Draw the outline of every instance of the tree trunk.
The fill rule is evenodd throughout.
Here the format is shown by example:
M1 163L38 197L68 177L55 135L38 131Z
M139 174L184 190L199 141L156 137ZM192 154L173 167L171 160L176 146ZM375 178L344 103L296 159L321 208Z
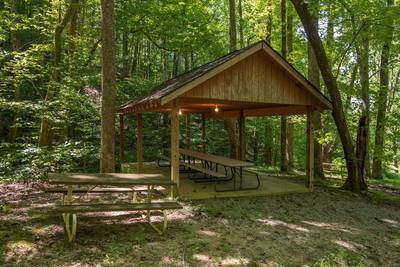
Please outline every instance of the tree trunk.
M230 42L229 51L232 52L236 50L237 48L237 42L236 23L235 2L235 0L229 0L229 15L230 21L229 32Z
M393 18L389 14L389 33L387 34L382 47L380 67L380 84L377 103L378 109L376 120L375 141L374 153L373 158L372 177L375 179L380 179L383 177L382 164L382 159L384 155L384 138L386 122L385 123L386 117L387 104L389 81L389 61L391 44L393 39ZM393 5L393 0L387 0L388 9Z
M361 88L361 98L363 102L362 109L362 113L361 117L359 121L358 129L357 142L356 152L359 164L360 174L364 179L367 172L367 167L369 167L368 161L368 155L369 123L370 104L369 95L369 37L368 28L361 34L362 40L361 47L356 46L357 54L357 60L359 67L360 78Z
M74 55L76 47L76 40L75 40L77 33L78 29L79 5L78 5L75 11L70 20L68 35L68 40L67 42L68 46L68 50L67 50L69 58L68 71L72 74L75 68L74 61ZM60 133L58 142L63 144L68 137L70 124L69 125L69 120L67 117L66 119L63 123L63 125Z
M115 50L115 29L114 6L114 0L101 0L102 20L102 94L101 117L101 146L100 167L100 171L104 173L111 172L115 172L115 112L116 90L116 72L115 59L116 55Z
M175 77L179 75L180 58L180 52L174 52L173 61L173 77Z
M274 141L273 134L273 129L272 124L270 118L266 118L265 125L265 138L264 157L264 161L267 166L272 166L273 162L273 139Z
M58 89L60 85L61 80L60 71L61 60L62 48L62 35L65 28L72 18L77 11L79 6L79 0L71 0L69 7L64 17L58 25L56 26L54 34L54 57L52 74L51 79L48 86L44 102L48 103L52 101L55 93ZM50 138L52 135L48 119L45 117L43 117L41 123L39 138L39 145L42 146L50 145L52 140Z
M294 158L293 151L294 147L293 146L294 142L293 137L294 124L289 117L287 125L287 132L286 136L287 140L287 162L288 168L292 169L294 166ZM287 10L287 53L289 61L291 61L291 55L293 51L293 16L291 10L290 5L288 5Z
M258 160L259 143L259 138L257 130L255 128L253 135L253 161L255 164Z
M273 129L271 121L269 118L266 118L265 125L265 138L264 157L264 161L267 166L271 166L274 164L273 151L273 142L274 138ZM269 7L266 22L266 35L265 39L268 44L271 45L272 27L272 7ZM268 1L268 5L272 5L271 1Z
M241 0L239 0L238 12L239 14L239 34L240 48L243 48L245 44L244 45L244 40L243 23L243 14L242 10L243 6L243 1Z
M163 80L166 81L169 79L169 65L168 56L169 56L167 51L165 50L162 51L163 63ZM165 41L164 39L164 43L165 45Z
M140 39L136 37L134 48L134 56L132 60L131 74L137 74L138 70L139 51L139 41Z
M184 57L184 72L186 72L184 73L189 72L190 68L190 64L189 53L187 52L185 52Z
M288 142L287 142L288 160L288 168L293 169L294 167L294 128L294 124L293 122L289 122L287 125L287 138Z
M394 161L395 172L398 173L399 173L399 167L397 151L398 151L398 146L397 135L394 135L393 138L393 150L394 158L393 163Z
M270 6L268 9L268 11L266 19L266 35L265 39L268 44L271 45L272 29L272 22L273 24L272 17L272 2L270 1L269 0L267 5L271 5Z
M313 121L315 133L314 148L314 176L320 178L324 178L323 165L323 153L322 146L317 140L322 134L322 120L320 111L315 111L313 115ZM311 46L308 42L308 80L318 89L320 89L320 74L317 61ZM319 6L319 0L315 0L310 2L310 6L313 10L312 14L314 19L314 25L318 30Z
M348 172L348 176L344 186L343 187L354 192L359 192L368 188L364 180L360 177L355 150L343 110L343 105L340 92L338 89L336 80L333 75L332 69L325 51L324 47L320 38L312 16L310 14L308 6L303 0L291 0L302 22L309 41L311 44L316 57L321 74L323 78L332 101L332 113L342 144Z
M288 170L288 165L287 136L287 120L286 116L281 116L281 129L280 140L281 138L280 147L280 170L284 172ZM282 57L286 59L287 55L287 40L286 35L287 31L286 24L286 0L281 0L281 53Z
M236 123L235 119L225 119L224 121L224 125L226 130L228 134L228 137L230 149L230 157L233 158L237 159L238 157L238 150L236 130ZM232 52L236 50L237 49L236 26L235 0L229 0L229 12L230 16L229 33L230 38L229 51Z
M124 27L122 35L122 64L121 79L127 78L129 75L129 29L126 25L126 27Z
M187 115L186 113L186 130L185 147L186 149L190 149L191 145L191 116L189 112Z
M9 142L14 143L17 137L19 132L18 121L19 114L15 111L13 111L11 117L11 124L9 135ZM10 31L11 50L17 52L19 51L22 46L21 33L16 29ZM14 89L14 102L21 102L21 93L20 82L16 75L14 75L12 86ZM17 16L22 13L23 5L23 1L19 0L14 0L11 5L12 11Z

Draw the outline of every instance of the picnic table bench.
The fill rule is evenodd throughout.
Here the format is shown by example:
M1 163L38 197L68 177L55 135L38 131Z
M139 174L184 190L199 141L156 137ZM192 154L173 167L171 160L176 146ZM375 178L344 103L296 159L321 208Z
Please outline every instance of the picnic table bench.
M69 241L75 240L76 236L77 218L76 213L82 213L104 212L117 211L147 211L146 217L147 221L159 234L163 234L167 227L167 215L166 210L177 209L183 208L179 203L170 200L153 202L152 193L155 186L176 186L175 183L167 179L162 174L126 174L118 173L96 174L70 173L49 173L49 184L66 185L66 188L55 188L47 189L46 192L53 193L61 193L62 197L61 204L43 205L37 205L33 207L34 211L51 215L56 214L62 214L64 220L65 230ZM100 203L77 203L73 196L74 193L82 194L83 193L124 193L131 191L133 195L130 203L120 203L116 204ZM161 229L152 223L151 218L151 211L158 210L163 211L163 225ZM147 197L143 203L138 202L136 191L147 191ZM72 188L75 186L91 186L91 188ZM100 188L97 186L116 186L118 187ZM138 186L142 187L138 190L134 188ZM143 189L144 185L148 189Z

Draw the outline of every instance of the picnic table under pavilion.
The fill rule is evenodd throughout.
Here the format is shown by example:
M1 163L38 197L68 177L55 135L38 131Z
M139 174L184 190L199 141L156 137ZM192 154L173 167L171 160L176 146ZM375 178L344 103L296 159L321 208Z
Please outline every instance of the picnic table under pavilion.
M120 141L121 161L126 168L124 157L124 116L135 115L137 120L137 172L142 173L161 172L177 184L174 194L191 198L203 198L225 196L252 195L260 195L293 192L302 192L312 190L314 173L314 144L313 113L331 109L331 103L321 92L265 42L261 41L220 58L170 80L161 85L148 95L131 101L121 106L118 110L120 117ZM245 154L245 118L257 116L273 116L306 115L307 119L306 152L306 174L305 187L278 178L261 175L261 188L252 192L243 191L239 192L214 192L204 189L212 186L208 184L189 184L188 179L180 179L181 154L179 144L179 117L183 114L201 114L202 141L206 138L205 123L207 119L222 118L234 118L238 120L239 130L239 160L246 161ZM169 113L171 118L170 163L170 170L157 167L153 164L143 164L143 129L142 114L148 112ZM207 153L206 143L203 142L202 152ZM244 175L243 180L249 181Z

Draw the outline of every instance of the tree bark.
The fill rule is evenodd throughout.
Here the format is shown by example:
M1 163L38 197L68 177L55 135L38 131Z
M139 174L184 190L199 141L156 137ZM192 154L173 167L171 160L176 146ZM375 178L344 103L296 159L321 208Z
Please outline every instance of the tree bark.
M288 171L288 158L287 141L288 143L287 136L287 120L286 116L281 116L281 120L280 149L280 170L284 172ZM286 23L286 0L281 0L281 53L282 57L286 59L287 57L287 40L286 36L287 32Z
M321 137L322 131L322 121L321 114L318 110L313 113L313 121L315 133L314 148L314 173L315 177L320 178L324 178L323 165L323 151L322 146L317 139ZM320 89L320 74L317 61L316 59L310 43L308 43L308 80L318 89ZM312 13L314 20L314 25L318 30L319 6L319 0L314 0L310 2L310 8L312 8Z
M238 157L238 150L236 130L236 123L235 119L225 119L224 121L224 125L227 132L228 133L228 137L230 149L230 157L233 158L237 159ZM229 0L229 15L230 13L229 35L230 39L229 50L231 52L235 51L237 48L236 18L235 7L235 1L233 0Z
M313 17L310 14L308 5L302 0L291 0L302 22L309 41L311 44L317 59L318 65L332 101L332 113L342 144L347 167L348 175L347 179L343 187L357 193L362 190L366 190L367 186L364 180L360 177L355 150L343 110L343 105L340 92L338 88L336 80L333 75L332 69L330 64L320 37L316 28Z
M129 75L129 29L126 25L123 30L122 37L122 64L121 79L127 78Z
M269 6L266 19L266 32L265 41L270 45L271 45L272 29L273 25L272 16L272 4L271 0L268 0L267 6Z
M362 112L361 117L359 121L358 127L357 142L356 152L359 164L360 172L361 177L365 178L367 172L367 167L369 167L368 161L368 152L369 144L368 146L369 134L369 115L370 111L369 88L369 39L368 26L365 30L361 35L362 39L360 47L356 45L357 55L357 61L359 66L359 70L361 87L361 98L363 102L362 107Z
M383 178L382 164L382 160L384 153L385 132L387 103L389 82L389 61L391 44L393 39L393 19L390 15L388 19L389 30L382 47L380 67L380 82L377 105L378 105L378 110L376 119L375 142L373 159L372 176L375 179L379 179ZM393 0L387 0L387 5L389 9L393 4Z
M169 56L167 51L165 50L162 51L163 65L163 80L166 81L169 79L169 62L168 58ZM163 43L165 44L165 37Z
M243 1L241 0L239 0L238 12L239 14L239 36L240 48L243 48L245 44L244 45L244 40L243 23L243 10L242 12L243 6Z
M232 52L236 50L237 48L237 42L236 23L235 2L235 0L229 0L229 15L230 21L229 32L230 42L229 51Z
M264 157L264 161L267 166L272 166L273 162L273 142L274 138L273 131L273 127L270 118L266 118L265 125L265 138Z
M51 102L53 100L55 92L58 91L60 84L61 80L60 67L61 63L62 47L62 35L64 30L77 11L79 6L79 0L71 0L69 7L64 17L58 25L56 26L54 34L54 57L52 74L51 79L48 86L44 102L47 103ZM43 117L41 123L39 138L39 145L42 146L50 145L52 140L50 138L52 135L49 121L48 121L47 117Z
M13 111L11 116L11 120L9 136L9 142L14 143L19 133L18 120L19 115L17 111ZM19 31L14 29L10 32L11 50L17 52L19 51L22 45L21 35ZM14 102L21 102L21 93L20 82L16 75L14 75L12 86L14 89ZM23 13L23 1L19 0L13 0L11 6L12 11L15 15L19 15Z
M294 168L294 160L293 149L294 139L293 141L294 135L293 131L294 129L294 122L290 120L290 116L287 125L287 131L286 135L287 141L287 159L288 163L287 164L290 169ZM291 59L291 55L293 51L293 17L290 6L289 4L287 7L287 46L286 44L287 50L287 55L290 63Z
M116 90L116 72L115 59L116 55L115 48L115 29L114 6L114 0L101 0L102 20L102 95L101 118L101 144L100 167L100 171L104 173L111 172L115 172L115 112Z

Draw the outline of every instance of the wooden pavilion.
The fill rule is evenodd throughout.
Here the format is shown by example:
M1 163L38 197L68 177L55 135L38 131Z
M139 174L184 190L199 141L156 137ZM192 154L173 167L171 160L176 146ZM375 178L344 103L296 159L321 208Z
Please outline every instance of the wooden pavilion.
M143 169L143 146L142 113L149 112L168 112L171 116L171 140L170 144L171 160L171 179L179 186L179 113L200 113L202 117L202 136L205 140L205 119L210 118L237 118L239 122L239 141L240 159L244 159L245 151L245 117L258 116L297 115L305 114L307 118L307 128L306 183L307 187L312 188L313 180L314 137L312 120L313 112L331 109L331 102L313 85L264 41L261 41L229 54L170 80L161 85L148 95L129 102L119 107L121 131L121 161L124 161L123 149L124 143L124 116L128 114L137 114L137 159L138 173Z

